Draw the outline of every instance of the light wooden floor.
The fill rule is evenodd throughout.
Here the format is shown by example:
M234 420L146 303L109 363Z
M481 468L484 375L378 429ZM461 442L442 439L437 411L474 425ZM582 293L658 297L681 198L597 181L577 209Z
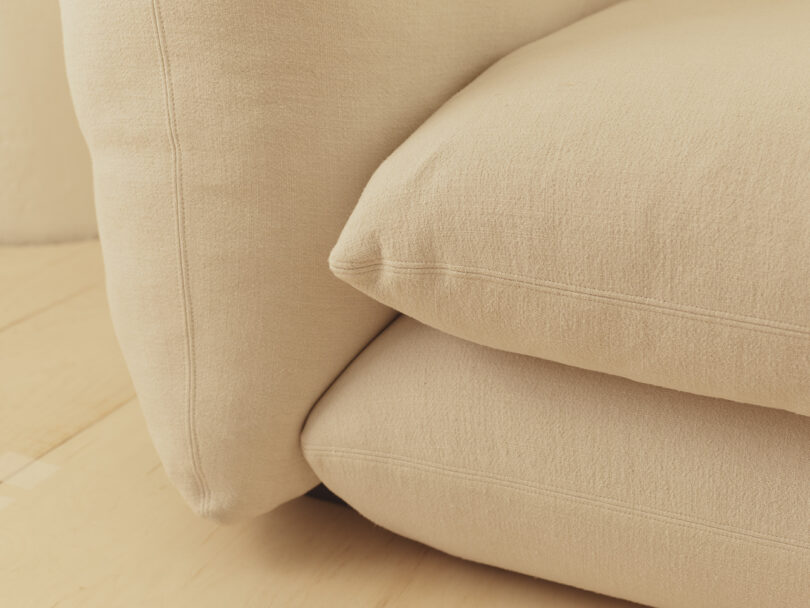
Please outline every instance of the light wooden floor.
M129 379L114 338L106 306L99 249L96 242L37 247L0 247L0 608L54 607L159 607L348 606L352 607L413 606L423 607L534 606L559 608L626 607L631 605L456 559L385 532L346 508L304 497L254 521L224 528L191 515L167 481L147 435Z

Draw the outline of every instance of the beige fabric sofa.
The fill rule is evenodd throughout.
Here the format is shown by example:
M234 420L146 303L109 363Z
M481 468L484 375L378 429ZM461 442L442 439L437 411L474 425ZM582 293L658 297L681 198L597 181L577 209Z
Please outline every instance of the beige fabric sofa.
M632 41L628 58L676 53L680 35L694 60L711 68L718 46L756 39L759 23L774 37L781 23L801 32L802 2L713 0L709 2L577 0L273 2L136 0L112 3L61 0L68 74L79 122L92 156L97 210L113 318L149 427L168 474L197 514L225 521L257 515L311 489L321 481L361 513L394 531L459 556L653 606L674 607L810 606L810 423L803 377L807 313L780 302L791 314L790 349L773 346L790 370L789 405L754 383L737 393L728 389L774 365L768 351L749 352L746 335L734 338L742 353L732 358L738 383L687 366L690 353L724 352L717 333L666 330L678 356L656 359L656 309L644 301L644 338L628 343L620 322L588 344L588 331L559 331L549 343L533 335L536 325L491 325L499 297L492 286L475 293L481 304L464 309L463 324L441 307L455 305L439 285L359 285L364 291L441 329L418 323L335 278L326 261L366 184L379 165L439 108L496 61L530 42L551 39L550 57L587 67L590 59L580 46L598 39L606 55ZM550 328L576 327L579 311L560 302L547 309L535 298L510 307L519 320L528 308ZM810 213L802 168L810 147L799 138L789 174L769 184L769 196L780 196L779 184L798 184L795 209ZM422 187L425 170L415 170L406 180L426 202L438 193L457 203L450 188ZM621 187L637 193L641 176L656 172L654 162L646 173L637 168L621 173ZM589 78L607 81L627 65L605 60ZM557 192L573 192L593 172L571 173ZM474 109L475 96L462 91L448 107ZM791 294L807 295L801 272L790 274ZM367 244L383 233L364 223L357 238ZM499 73L485 79L495 90L486 100L502 100ZM807 98L789 101L790 116L808 112ZM722 280L705 272L689 275L687 258L677 277ZM514 182L498 184L498 168L486 167L497 194ZM411 140L444 128L434 117ZM757 406L732 401L736 394L757 394ZM619 336L625 357L618 361L608 348ZM810 92L800 76L790 80L791 91ZM791 238L807 234L798 212ZM406 165L413 157L406 145L394 156ZM670 187L644 199L666 200ZM593 99L590 117L599 115L601 99ZM688 141L697 150L706 143L697 135ZM610 321L642 323L629 314ZM690 153L681 153L678 166L689 166ZM782 61L807 60L801 52ZM779 291L779 273L768 286ZM774 171L788 165L770 159Z

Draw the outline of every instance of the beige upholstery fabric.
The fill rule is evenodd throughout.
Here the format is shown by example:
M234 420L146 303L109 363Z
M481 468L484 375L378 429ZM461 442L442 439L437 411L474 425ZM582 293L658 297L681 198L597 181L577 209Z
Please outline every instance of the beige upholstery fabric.
M23 244L87 238L96 234L89 155L76 121L66 79L57 0L3 0L0 4L0 244Z
M810 605L810 457L810 419L792 413L691 395L472 344L402 317L378 337L350 366L314 408L302 436L305 454L316 473L329 487L375 523L455 555L662 608L804 608Z
M80 120L93 157L99 219L112 310L118 334L156 445L171 478L198 512L221 520L260 513L312 487L317 481L300 452L299 433L309 408L354 355L391 319L393 313L330 276L327 255L373 169L437 107L500 56L611 2L607 0L401 2L397 1L280 2L136 0L121 2L62 0L69 77Z
M479 343L680 390L810 414L810 6L806 0L687 0L623 2L506 57L443 107L381 166L367 187L331 256L335 274L377 299L435 327Z

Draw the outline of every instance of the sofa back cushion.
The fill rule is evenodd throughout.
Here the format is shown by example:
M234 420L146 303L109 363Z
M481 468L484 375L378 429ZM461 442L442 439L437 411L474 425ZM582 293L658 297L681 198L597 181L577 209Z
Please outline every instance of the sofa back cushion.
M384 303L437 328L479 343L680 390L810 414L810 45L808 39L810 4L803 0L685 1L623 2L523 48L500 61L437 112L379 168L371 180L331 256L332 270L341 278Z

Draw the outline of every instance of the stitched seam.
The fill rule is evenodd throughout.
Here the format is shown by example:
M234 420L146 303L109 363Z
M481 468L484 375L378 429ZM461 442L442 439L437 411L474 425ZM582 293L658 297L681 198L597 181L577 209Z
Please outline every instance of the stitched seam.
M631 504L601 496L565 489L558 486L531 484L525 481L491 473L487 474L470 470L402 456L397 456L378 451L355 448L336 448L325 446L307 446L306 451L332 455L345 454L351 456L355 455L372 457L385 461L397 461L422 468L460 474L467 477L474 477L486 480L500 481L506 484L563 495L623 508L634 512L638 511L646 512L665 517L693 522L710 527L714 527L744 534L782 542L803 548L810 549L810 544L798 543L793 539L775 535L755 532L742 528L714 522L700 518L691 517L679 512L650 507L639 509Z
M609 297L593 295L538 285L523 283L506 279L496 278L492 279L467 273L458 273L458 278L465 280L484 283L499 281L516 283L520 287L555 294L562 297L597 302L611 306L633 310L650 310L662 315L695 321L710 325L724 325L754 332L772 335L781 335L792 338L805 339L804 335L794 333L790 331L742 323L733 320L668 309L645 304L629 303ZM415 274L435 274L447 276L444 271L422 271ZM387 269L391 272L410 275L410 271L405 270Z
M531 279L522 276L476 268L435 263L413 263L401 261L382 261L359 265L344 264L333 260L330 265L335 274L351 275L368 273L380 269L399 274L425 274L454 275L468 280L497 281L513 283L526 288L556 292L562 295L596 301L602 301L630 308L640 307L655 310L663 314L715 321L763 332L805 338L810 337L810 328L789 323L741 315L694 306L680 305L641 296L636 296L540 279Z
M166 33L159 0L152 0L152 15L161 63L167 120L173 167L172 175L178 262L179 268L178 277L182 300L185 335L185 372L186 378L185 427L192 470L200 495L199 510L204 517L207 513L210 492L202 470L199 451L199 442L195 420L196 371L193 331L194 325L193 309L190 294L190 286L186 240L186 218L183 188L182 154L177 126L175 102L170 63L166 46Z
M796 553L804 553L810 550L810 545L784 537L762 533L697 518L692 518L680 513L648 507L640 508L624 502L596 495L578 492L552 486L540 486L520 480L493 474L487 474L400 456L394 456L370 450L335 448L324 446L306 446L305 452L316 456L361 460L394 466L406 469L410 468L463 479L483 485L494 485L532 495L546 495L626 515L634 516L688 528L703 529L715 534L736 540L746 541L759 545L779 548Z

